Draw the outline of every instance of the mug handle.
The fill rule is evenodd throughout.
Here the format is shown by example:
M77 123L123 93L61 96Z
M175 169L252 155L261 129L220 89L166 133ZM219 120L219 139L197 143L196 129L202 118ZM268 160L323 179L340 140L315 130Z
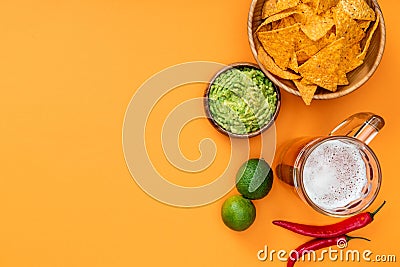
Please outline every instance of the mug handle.
M329 135L332 136L348 136L356 138L368 145L370 142L384 126L385 122L383 118L375 114L368 112L361 112L363 113L358 113L351 116L344 121L335 128Z

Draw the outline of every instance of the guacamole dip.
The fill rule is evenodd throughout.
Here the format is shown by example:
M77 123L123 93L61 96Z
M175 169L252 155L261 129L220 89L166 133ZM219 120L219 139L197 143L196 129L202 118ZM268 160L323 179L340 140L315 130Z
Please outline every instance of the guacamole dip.
M211 115L215 122L224 129L234 134L246 134L254 132L258 130L271 120L276 110L277 102L277 94L271 81L266 77L262 71L254 67L246 66L237 66L229 69L219 74L211 84L208 96L209 100L208 104Z

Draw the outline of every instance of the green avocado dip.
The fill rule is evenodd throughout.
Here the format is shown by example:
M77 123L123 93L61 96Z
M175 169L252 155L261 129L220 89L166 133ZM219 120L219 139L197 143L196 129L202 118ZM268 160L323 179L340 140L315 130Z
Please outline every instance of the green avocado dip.
M277 93L272 83L265 75L262 71L254 67L246 66L237 66L229 69L219 74L211 84L208 96L209 99L208 104L211 115L215 122L224 129L234 134L248 134L257 131L271 120L277 108Z

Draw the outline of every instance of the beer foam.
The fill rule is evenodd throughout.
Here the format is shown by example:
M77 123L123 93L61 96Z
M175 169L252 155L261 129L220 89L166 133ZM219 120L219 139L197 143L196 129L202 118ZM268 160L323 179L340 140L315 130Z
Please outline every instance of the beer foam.
M337 140L329 140L316 147L309 155L304 166L303 173L303 182L306 193L311 200L320 208L332 210L343 207L356 200L361 199L363 195L362 191L367 183L367 170L366 165L360 152L356 145L350 143Z

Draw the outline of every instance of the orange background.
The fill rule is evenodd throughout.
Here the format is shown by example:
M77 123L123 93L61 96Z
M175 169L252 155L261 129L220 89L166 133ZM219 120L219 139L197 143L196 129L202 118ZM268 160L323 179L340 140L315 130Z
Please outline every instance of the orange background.
M131 178L124 161L121 138L124 112L135 91L147 78L167 67L187 61L206 60L228 64L239 61L254 61L247 40L246 23L250 0L189 1L177 0L164 1L80 0L41 1L3 0L0 4L0 150L0 266L212 266L285 266L280 262L258 262L256 253L266 245L271 249L292 249L308 239L278 228L270 224L274 218L311 223L330 223L338 220L315 213L305 205L277 179L269 196L255 203L258 212L256 222L249 230L239 233L231 231L223 225L220 216L221 200L200 208L183 209L164 205L147 196ZM361 111L372 111L384 117L387 124L371 145L381 161L384 175L382 189L371 210L385 199L389 202L370 226L355 233L370 238L373 242L352 241L349 248L370 249L376 254L395 254L400 257L399 197L400 181L399 177L400 91L398 87L400 34L399 18L400 2L393 0L381 0L381 4L387 25L387 46L382 62L372 79L358 91L339 99L327 101L315 101L307 108L298 97L282 92L282 109L277 121L278 144L293 137L326 133L349 115ZM192 129L189 124L182 134L181 144L188 157L198 157L197 145L192 144L191 134L199 132L220 142L222 156L227 147L224 140L205 120ZM349 266L355 263L330 263L326 266ZM195 88L193 94L200 97L203 89ZM299 266L319 266L323 264L300 264ZM383 263L378 266L397 266Z

